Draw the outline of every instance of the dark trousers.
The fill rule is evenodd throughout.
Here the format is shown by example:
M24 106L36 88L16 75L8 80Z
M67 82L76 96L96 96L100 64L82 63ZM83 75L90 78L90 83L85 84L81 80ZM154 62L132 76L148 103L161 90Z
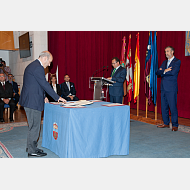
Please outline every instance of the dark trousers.
M24 107L26 114L28 122L28 128L27 143L28 153L34 153L38 150L37 145L37 141L39 137L40 133L41 116L41 111L35 110L30 108Z
M110 102L115 103L121 103L122 105L123 96L111 96L110 94Z
M13 99L12 98L9 102L10 110L10 119L13 119L13 115L15 108L15 103ZM0 119L3 119L4 103L5 105L4 100L3 102L0 98Z
M162 117L165 125L169 125L170 121L169 114L169 108L171 113L172 126L178 127L178 118L177 101L177 91L172 92L168 91L161 91L161 103Z
M15 94L14 99L15 103L15 107L19 101L20 96L18 95L20 94Z

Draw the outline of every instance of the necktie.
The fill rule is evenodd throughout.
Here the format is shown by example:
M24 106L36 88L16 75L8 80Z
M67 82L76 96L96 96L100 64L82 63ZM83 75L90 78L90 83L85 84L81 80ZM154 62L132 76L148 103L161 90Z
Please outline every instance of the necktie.
M167 68L168 68L170 64L170 60L168 60L167 64Z
M116 68L115 68L112 73L112 77L113 76L116 70Z
M2 85L5 91L5 85L2 81Z
M70 92L69 82L67 82L67 85Z

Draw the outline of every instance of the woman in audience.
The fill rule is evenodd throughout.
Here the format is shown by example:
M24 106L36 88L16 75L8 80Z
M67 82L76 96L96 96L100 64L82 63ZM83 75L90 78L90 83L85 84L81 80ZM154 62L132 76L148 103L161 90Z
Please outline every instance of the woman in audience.
M52 74L50 78L50 81L49 82L51 86L58 95L61 96L61 91L59 83L58 85L57 82L56 75L54 74ZM55 102L53 98L50 96L48 96L50 95L46 93L46 97L48 98L49 102Z

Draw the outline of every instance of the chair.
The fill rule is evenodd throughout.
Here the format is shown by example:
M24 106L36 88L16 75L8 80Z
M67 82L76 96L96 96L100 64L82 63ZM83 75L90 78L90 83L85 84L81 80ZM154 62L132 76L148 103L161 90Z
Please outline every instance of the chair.
M10 117L10 106L8 104L4 104L5 112L8 112L8 120ZM15 118L15 113L13 113L13 121Z

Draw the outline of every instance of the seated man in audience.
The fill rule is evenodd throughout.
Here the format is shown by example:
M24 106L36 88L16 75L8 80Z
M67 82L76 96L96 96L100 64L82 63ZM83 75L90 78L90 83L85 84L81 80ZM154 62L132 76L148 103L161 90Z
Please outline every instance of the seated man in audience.
M76 98L76 92L75 88L74 83L70 82L70 78L68 74L67 73L64 77L65 82L61 84L61 87L62 97L68 101L77 101L79 100L77 96Z
M8 80L11 85L12 83L13 91L13 96L15 103L15 108L19 108L17 107L17 103L19 102L19 97L20 97L18 93L18 87L17 83L13 81L13 75L12 74L8 74Z
M15 103L13 99L13 90L12 86L9 82L5 82L5 75L4 73L0 73L0 122L5 122L3 118L4 104L8 104L10 107L10 120L11 122L15 121L13 119L13 115L15 108Z

